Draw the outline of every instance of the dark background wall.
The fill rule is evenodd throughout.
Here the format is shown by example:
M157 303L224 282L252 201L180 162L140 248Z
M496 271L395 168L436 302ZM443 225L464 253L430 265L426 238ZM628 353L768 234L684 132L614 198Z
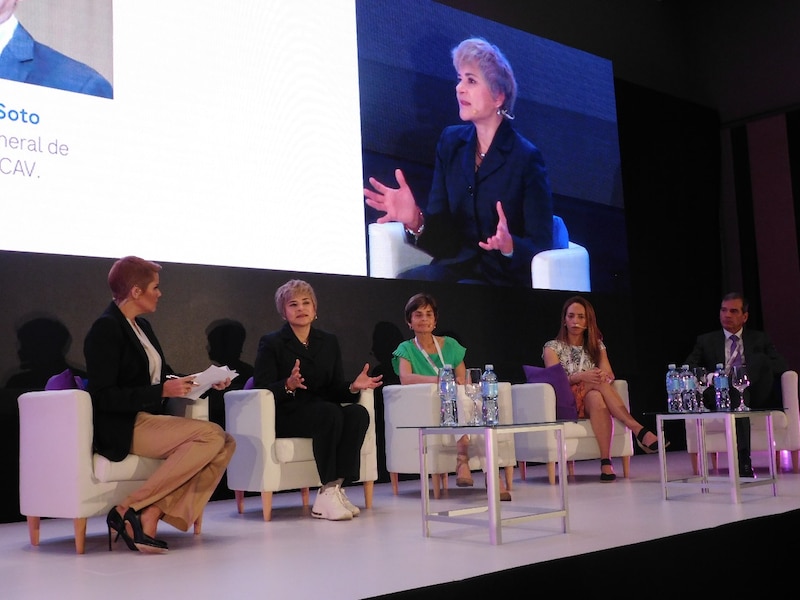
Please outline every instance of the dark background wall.
M641 0L524 0L503 3L475 0L443 3L611 59L614 65L630 270L630 299L600 292L588 294L597 308L617 376L630 380L633 412L646 423L663 404L663 374L667 363L685 358L697 333L718 327L717 312L720 294L732 288L741 288L752 298L751 321L768 329L794 369L800 369L800 355L789 341L800 334L792 308L800 290L797 193L800 85L788 60L799 55L796 32L800 23L800 6L785 2ZM248 332L242 359L252 363L259 335L280 325L272 298L275 288L292 276L301 276L313 284L319 297L320 326L340 335L348 373L353 375L367 362L374 366L373 335L385 323L405 337L402 308L406 299L421 288L412 282L187 265L166 264L162 277L164 296L152 320L174 369L191 372L207 367L205 327L218 318L241 320ZM112 260L0 252L0 386L17 372L15 327L36 316L50 316L62 322L72 335L66 360L82 367L82 339L90 324L109 301L105 278ZM553 336L566 292L430 284L424 287L439 299L442 311L440 329L455 332L468 348L469 364L495 363L502 378L519 382L522 364L540 364L541 344ZM6 490L16 490L16 389L0 391L0 473ZM7 491L0 506L0 521L17 518L16 497ZM675 450L681 449L681 429L669 433Z

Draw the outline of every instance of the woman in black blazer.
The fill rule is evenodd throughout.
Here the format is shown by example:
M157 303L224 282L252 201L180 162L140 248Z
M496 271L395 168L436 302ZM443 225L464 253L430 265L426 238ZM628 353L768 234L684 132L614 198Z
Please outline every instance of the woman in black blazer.
M390 188L373 178L368 179L374 189L363 189L367 205L385 213L377 222L398 221L404 224L410 240L434 257L432 264L414 268L400 274L401 278L429 280L476 282L531 287L531 258L539 252L553 248L553 222L552 195L543 157L536 147L511 127L517 87L511 67L499 49L479 37L462 41L451 53L459 81L456 90L460 119L468 124L446 127L441 135L437 147L431 192L424 212L419 207L400 169L395 172L399 188Z
M344 379L341 353L337 336L313 327L312 323L317 317L317 301L313 288L304 280L290 280L276 291L275 302L279 314L287 321L281 329L265 335L260 339L254 367L254 387L270 390L276 400L276 436L281 437L310 437L322 486L312 508L312 516L332 520L350 520L361 511L349 501L342 485L358 479L360 471L360 452L369 424L369 415L366 408L357 403L359 392L364 389L373 389L381 385L382 376L370 377L368 363L350 384Z
M165 415L163 409L166 398L187 396L194 384L194 376L177 377L166 362L160 344L148 322L140 315L155 312L161 293L159 286L160 265L130 255L115 262L107 277L114 299L92 326L83 343L89 390L93 405L95 451L113 461L121 461L130 453L147 457L165 459L163 464L145 483L109 512L107 517L110 550L112 529L125 541L130 549L146 552L166 552L167 543L156 538L157 523L162 520L185 532L198 519L235 451L235 440L217 424L205 421ZM214 384L215 389L224 389L231 383L229 379Z

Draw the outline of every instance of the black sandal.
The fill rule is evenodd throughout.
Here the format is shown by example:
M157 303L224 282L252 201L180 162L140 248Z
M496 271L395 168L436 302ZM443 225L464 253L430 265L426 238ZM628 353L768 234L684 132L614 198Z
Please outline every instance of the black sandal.
M616 473L605 473L601 472L600 478L601 482L612 482L616 480ZM601 470L603 466L612 466L613 469L612 461L607 458L603 458L605 459L601 459Z
M658 442L657 440L649 445L645 445L643 440L648 433L654 433L645 427L643 427L636 436L636 440L638 445L645 453L649 454L658 453ZM665 448L669 446L669 442L667 441L664 446Z

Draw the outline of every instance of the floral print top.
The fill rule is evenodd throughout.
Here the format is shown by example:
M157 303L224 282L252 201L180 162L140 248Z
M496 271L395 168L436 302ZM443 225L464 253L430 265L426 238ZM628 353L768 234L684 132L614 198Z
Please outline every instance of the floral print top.
M597 367L594 362L583 346L572 346L564 342L557 340L551 340L545 343L544 348L551 348L557 355L568 376L584 371ZM600 348L605 350L605 345L600 341Z

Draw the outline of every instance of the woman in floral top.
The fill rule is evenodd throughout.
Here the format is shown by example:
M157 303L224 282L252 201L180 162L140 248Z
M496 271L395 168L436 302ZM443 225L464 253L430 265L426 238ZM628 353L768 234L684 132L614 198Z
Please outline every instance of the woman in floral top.
M560 363L566 371L575 399L579 417L589 419L599 446L601 461L601 481L610 482L616 479L610 457L611 441L613 434L613 417L617 418L635 434L637 443L645 453L654 453L658 451L657 435L635 420L612 385L615 379L597 323L594 309L590 302L581 296L575 296L568 299L563 306L559 331L555 339L549 341L544 345L543 358L546 368Z

